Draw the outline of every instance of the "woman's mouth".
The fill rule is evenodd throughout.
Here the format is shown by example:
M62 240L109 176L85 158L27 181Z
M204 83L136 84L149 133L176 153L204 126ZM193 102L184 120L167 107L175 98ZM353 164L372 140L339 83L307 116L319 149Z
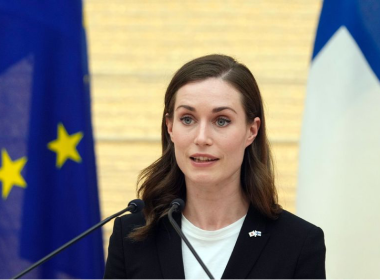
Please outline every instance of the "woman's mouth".
M217 158L201 157L190 157L190 159L196 162L207 162L216 161L219 159Z

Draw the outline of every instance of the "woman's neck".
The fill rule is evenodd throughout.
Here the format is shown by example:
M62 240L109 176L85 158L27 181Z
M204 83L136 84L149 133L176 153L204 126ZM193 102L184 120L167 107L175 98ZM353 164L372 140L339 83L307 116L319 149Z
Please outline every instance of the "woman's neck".
M210 187L201 187L193 185L187 185L187 197L186 206L183 213L188 220L193 224L198 227L205 230L216 230L228 226L241 218L247 214L249 203L243 193L242 189L239 184L237 187L216 186Z

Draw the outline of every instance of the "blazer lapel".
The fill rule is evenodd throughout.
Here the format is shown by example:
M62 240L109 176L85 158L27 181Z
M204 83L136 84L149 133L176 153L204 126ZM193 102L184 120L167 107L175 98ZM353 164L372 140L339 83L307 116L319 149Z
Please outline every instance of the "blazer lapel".
M162 270L163 278L168 279L184 279L185 277L182 255L182 248L181 239L173 227L170 223L168 217L161 218L160 224L158 228L157 239L157 246L160 265ZM176 213L172 216L181 227L181 216Z
M265 221L262 215L259 214L251 205L244 222L233 251L222 277L224 279L246 279L256 262L270 237L270 234L265 232ZM253 237L255 236L250 237L249 233L255 230L259 231L262 236Z

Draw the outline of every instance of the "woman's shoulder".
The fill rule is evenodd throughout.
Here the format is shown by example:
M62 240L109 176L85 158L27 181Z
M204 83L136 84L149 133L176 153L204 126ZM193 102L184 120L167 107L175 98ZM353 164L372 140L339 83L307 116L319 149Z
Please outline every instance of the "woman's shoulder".
M278 222L281 226L282 224L286 225L291 226L295 229L298 230L309 230L315 228L317 228L317 226L308 221L307 221L300 217L286 210L282 210L282 211L278 218Z
M276 219L272 219L266 216L256 209L258 208L251 205L248 212L248 216L250 219L252 224L256 224L259 227L265 228L270 231L274 230L278 232L286 231L287 232L307 232L313 230L320 229L319 227L284 209L279 213Z
M319 236L322 239L324 235L322 229L308 221L307 221L296 215L285 210L283 210L277 219L272 221L268 223L268 227L271 231L281 235L292 236L296 237L307 236L311 234Z
M140 213L135 213L124 215L120 217L116 218L115 223L116 224L120 223L121 229L122 227L123 232L129 232L138 227L144 226L146 222L144 216L142 212L138 212Z
M124 215L119 217L121 219L122 223L126 223L126 222L130 223L141 224L145 223L145 219L143 213L141 212L137 212L139 213L133 213Z

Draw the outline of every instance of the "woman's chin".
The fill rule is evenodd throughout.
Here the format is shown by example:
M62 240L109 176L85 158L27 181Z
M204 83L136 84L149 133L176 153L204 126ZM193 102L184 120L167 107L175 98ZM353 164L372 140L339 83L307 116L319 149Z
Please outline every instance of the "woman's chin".
M198 186L204 186L202 185L209 186L213 186L218 184L221 180L217 180L219 179L214 177L216 176L212 176L208 174L203 174L194 176L188 177L186 177L187 186L189 184L194 184Z

